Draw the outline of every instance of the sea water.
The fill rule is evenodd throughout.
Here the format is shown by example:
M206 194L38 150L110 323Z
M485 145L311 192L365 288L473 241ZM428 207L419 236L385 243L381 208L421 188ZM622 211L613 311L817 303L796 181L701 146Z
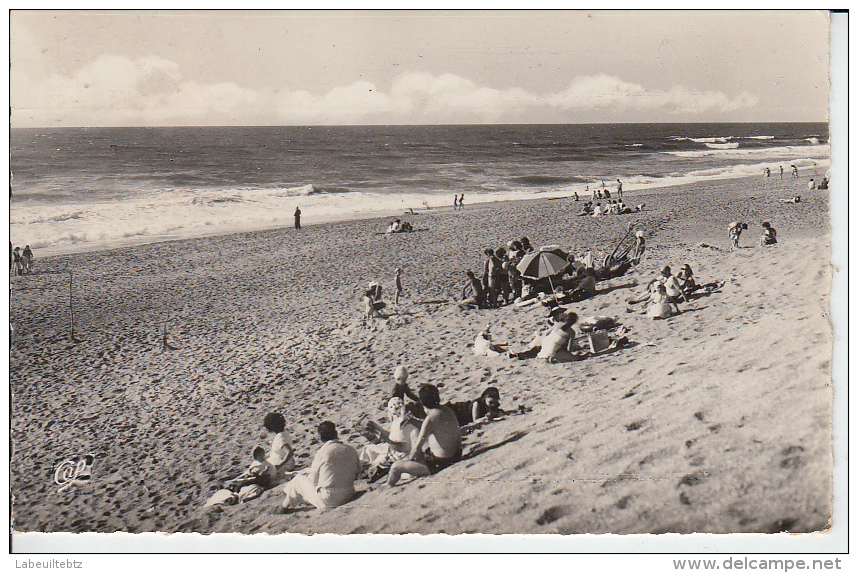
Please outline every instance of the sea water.
M795 164L804 176L823 176L829 165L828 125L823 123L760 123L756 124L625 124L275 127L193 127L12 129L10 140L11 169L10 234L12 242L49 253L77 251L115 245L292 225L294 208L301 207L303 224L452 207L454 195L464 194L465 207L480 202L566 196L604 185L613 190L621 179L627 203L637 190L711 179L762 175L767 166L777 181L781 165L788 178Z

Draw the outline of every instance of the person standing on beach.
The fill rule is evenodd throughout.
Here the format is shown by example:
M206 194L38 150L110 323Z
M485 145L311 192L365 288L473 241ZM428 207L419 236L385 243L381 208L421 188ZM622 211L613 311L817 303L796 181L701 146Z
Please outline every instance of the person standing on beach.
M301 229L301 221L300 223L301 212L300 208L296 206L296 208L294 214L294 223L295 229Z
M783 178L783 174L784 172L783 167L781 164L779 167L779 177L781 181Z
M394 304L398 306L400 297L403 293L403 289L401 279L401 268L397 268L395 272L395 281L394 288L395 286Z
M312 505L319 509L336 507L350 500L355 494L354 483L360 472L359 455L355 449L339 440L335 425L329 421L324 421L316 428L323 444L316 454L308 472L296 475L284 489L286 496L281 506L284 511L305 504Z
M791 165L793 178L799 178L799 173L797 168L796 165L793 164Z
M618 180L617 193L618 198L621 199L623 198L623 188L622 183L619 178Z
M459 206L459 202L458 195L454 195L454 210L458 210Z
M770 168L766 167L764 172L766 180L770 178Z

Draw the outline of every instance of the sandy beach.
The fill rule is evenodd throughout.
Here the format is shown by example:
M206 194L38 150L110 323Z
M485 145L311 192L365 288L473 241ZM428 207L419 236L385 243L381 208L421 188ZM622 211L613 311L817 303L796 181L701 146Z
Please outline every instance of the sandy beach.
M417 232L384 236L385 219L351 221L136 246L37 259L37 273L12 280L11 406L13 529L20 532L469 533L811 532L827 529L832 509L830 271L829 200L826 191L808 191L805 177L766 188L761 178L714 181L625 195L626 204L647 203L645 212L596 218L575 216L582 204L566 199L470 205L460 211L434 209L409 217ZM360 448L368 442L353 427L363 413L383 421L380 405L397 364L408 365L412 389L427 381L440 386L442 401L473 399L488 385L498 386L506 410L523 405L530 410L482 426L465 436L465 459L440 473L395 487L359 482L360 498L333 510L273 515L283 496L278 486L246 504L205 511L205 499L248 465L253 444L268 444L260 424L267 411L283 412L294 439L299 464L308 467L319 444L314 427L322 420L335 421L344 441ZM567 365L472 355L473 337L489 323L496 343L523 344L546 315L543 307L461 311L456 305L467 269L482 271L482 250L526 235L534 245L556 244L581 256L589 250L601 261L631 222L646 233L648 250L641 264L624 276L600 283L596 297L571 306L580 316L611 315L628 328L632 346ZM682 305L683 314L658 322L627 310L626 300L666 263L676 270L690 263L699 282L726 280L723 290ZM405 296L388 320L363 320L361 294L369 280L381 282L390 301L395 268L402 267ZM51 464L85 452L95 454L91 484L58 493ZM730 250L726 229L731 220L749 223L738 250ZM769 220L778 232L779 245L759 247L760 223ZM69 337L69 274L73 273L75 343ZM780 201L799 193L798 205ZM164 326L171 349L162 348Z

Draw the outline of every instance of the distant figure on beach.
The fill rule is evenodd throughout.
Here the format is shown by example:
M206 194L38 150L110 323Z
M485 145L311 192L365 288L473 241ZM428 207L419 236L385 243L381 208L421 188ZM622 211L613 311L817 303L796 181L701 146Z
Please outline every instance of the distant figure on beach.
M760 242L761 246L769 245L777 243L776 234L776 230L771 226L769 222L762 222L763 231Z
M794 203L799 203L801 200L800 196L797 195L789 199L781 199L781 202L789 204Z
M510 296L513 292L510 286L509 269L509 262L507 256L506 248L501 247L495 251L495 255L498 260L497 273L498 278L497 287L500 297L504 304L511 302Z
M464 193L462 193L459 199L459 208L460 210L464 208Z
M29 245L26 245L21 255L23 268L23 274L30 274L32 271L33 253Z
M682 289L679 281L676 277L672 275L670 266L665 265L662 269L658 281L665 286L666 293L671 302L677 302L680 298L686 302L688 301Z
M454 195L454 210L457 210L459 207L458 199L458 195Z
M483 286L471 270L466 271L467 279L463 288L461 301L458 303L461 309L485 308L485 292Z
M739 239L742 231L747 229L747 224L739 222L734 222L730 224L728 234L732 244L733 248L739 248Z
M622 183L619 178L617 181L618 185L617 186L617 194L619 199L622 199L623 195L623 187Z
M323 444L316 454L309 471L300 473L291 480L284 490L286 495L281 506L284 511L306 504L312 505L319 509L338 507L355 496L354 482L360 473L360 463L357 450L339 440L335 425L329 421L324 421L316 428Z
M523 284L521 273L518 269L517 265L521 262L524 253L521 248L521 244L517 241L511 241L511 245L508 254L508 263L507 268L508 278L513 300L518 299L522 296Z
M779 179L782 180L783 178L783 176L784 170L782 165L780 165L779 168Z
M579 201L579 197L576 190L573 193L574 201L578 202Z
M395 290L394 300L394 304L398 306L400 298L403 292L401 277L402 268L397 268L395 272L394 286Z
M810 190L814 190L815 188L815 186L814 179L810 179L808 182L808 189Z
M594 217L598 217L602 215L603 215L603 210L601 204L601 202L597 202L594 208L593 207L593 212L592 216Z
M765 178L768 179L770 178L770 170L767 166L764 171Z
M596 189L595 191L596 199L602 199L602 193L600 189Z
M550 326L537 332L524 350L519 352L510 352L508 356L522 360L537 357L545 359L550 362L554 362L559 358L563 358L567 361L576 360L575 356L571 354L576 348L574 343L575 333L573 327L577 322L578 318L577 314L566 310L562 307L558 307L552 310L548 319Z
M286 472L293 470L295 466L294 452L291 435L286 429L286 423L283 414L270 412L266 414L263 423L263 428L273 437L267 460L276 468L278 477L281 477Z
M295 229L301 229L301 220L300 222L301 215L301 211L299 207L296 207L294 214L294 223Z
M18 276L23 275L23 265L21 251L20 247L15 247L13 254L13 258L12 271L13 275Z
M799 173L796 165L792 164L791 166L793 178L799 178Z
M419 390L420 402L426 408L427 412L416 441L408 458L394 462L388 475L388 483L391 487L396 484L404 473L419 477L437 473L462 459L462 439L458 422L454 413L447 405L442 406L437 387L431 384L423 384ZM422 451L424 444L429 447Z
M521 245L522 250L526 253L533 252L534 248L527 237L522 237L519 241Z

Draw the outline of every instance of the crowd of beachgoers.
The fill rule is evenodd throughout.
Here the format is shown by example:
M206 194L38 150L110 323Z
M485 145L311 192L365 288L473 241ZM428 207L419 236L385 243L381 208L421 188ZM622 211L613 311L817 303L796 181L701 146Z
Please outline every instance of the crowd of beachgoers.
M323 509L344 504L358 495L353 484L361 478L371 483L385 477L391 487L402 481L438 473L462 459L462 436L474 426L527 410L525 406L506 412L501 407L500 388L492 385L472 400L442 403L437 385L423 383L416 393L408 386L408 367L400 363L393 371L393 386L381 405L387 412L388 427L371 419L358 429L370 443L360 450L339 440L335 424L326 420L316 428L322 445L308 470L295 471L294 450L283 414L268 412L262 425L273 438L269 452L257 445L252 452L252 461L245 472L229 481L207 501L208 506L250 501L267 489L285 481L284 497L278 511L288 511L307 504ZM646 252L646 233L630 225L611 254L600 265L590 251L579 257L554 245L535 248L527 237L509 240L505 247L485 248L481 276L468 269L458 306L464 311L514 305L519 309L545 308L544 324L521 346L493 341L490 322L473 341L473 354L523 360L535 358L551 363L576 362L630 345L629 332L616 316L579 316L570 306L599 295L598 282L620 277L639 265ZM640 292L627 298L625 312L638 312L652 319L665 319L683 313L679 305L718 292L725 283L722 279L699 284L689 263L675 273L665 264ZM402 268L395 269L392 307L384 300L381 283L370 281L363 295L363 319L370 321L388 319L387 308L398 308L403 295ZM633 212L622 203L622 184L618 179L617 200L612 200L604 214L623 214ZM734 221L727 226L731 247L738 248L741 233L749 224ZM777 244L776 232L769 222L762 222L761 246ZM397 219L389 225L386 233L410 231L412 226ZM610 198L609 189L594 190L594 196ZM594 209L584 206L597 216L603 213L599 202ZM463 209L463 201L457 198L454 209Z

